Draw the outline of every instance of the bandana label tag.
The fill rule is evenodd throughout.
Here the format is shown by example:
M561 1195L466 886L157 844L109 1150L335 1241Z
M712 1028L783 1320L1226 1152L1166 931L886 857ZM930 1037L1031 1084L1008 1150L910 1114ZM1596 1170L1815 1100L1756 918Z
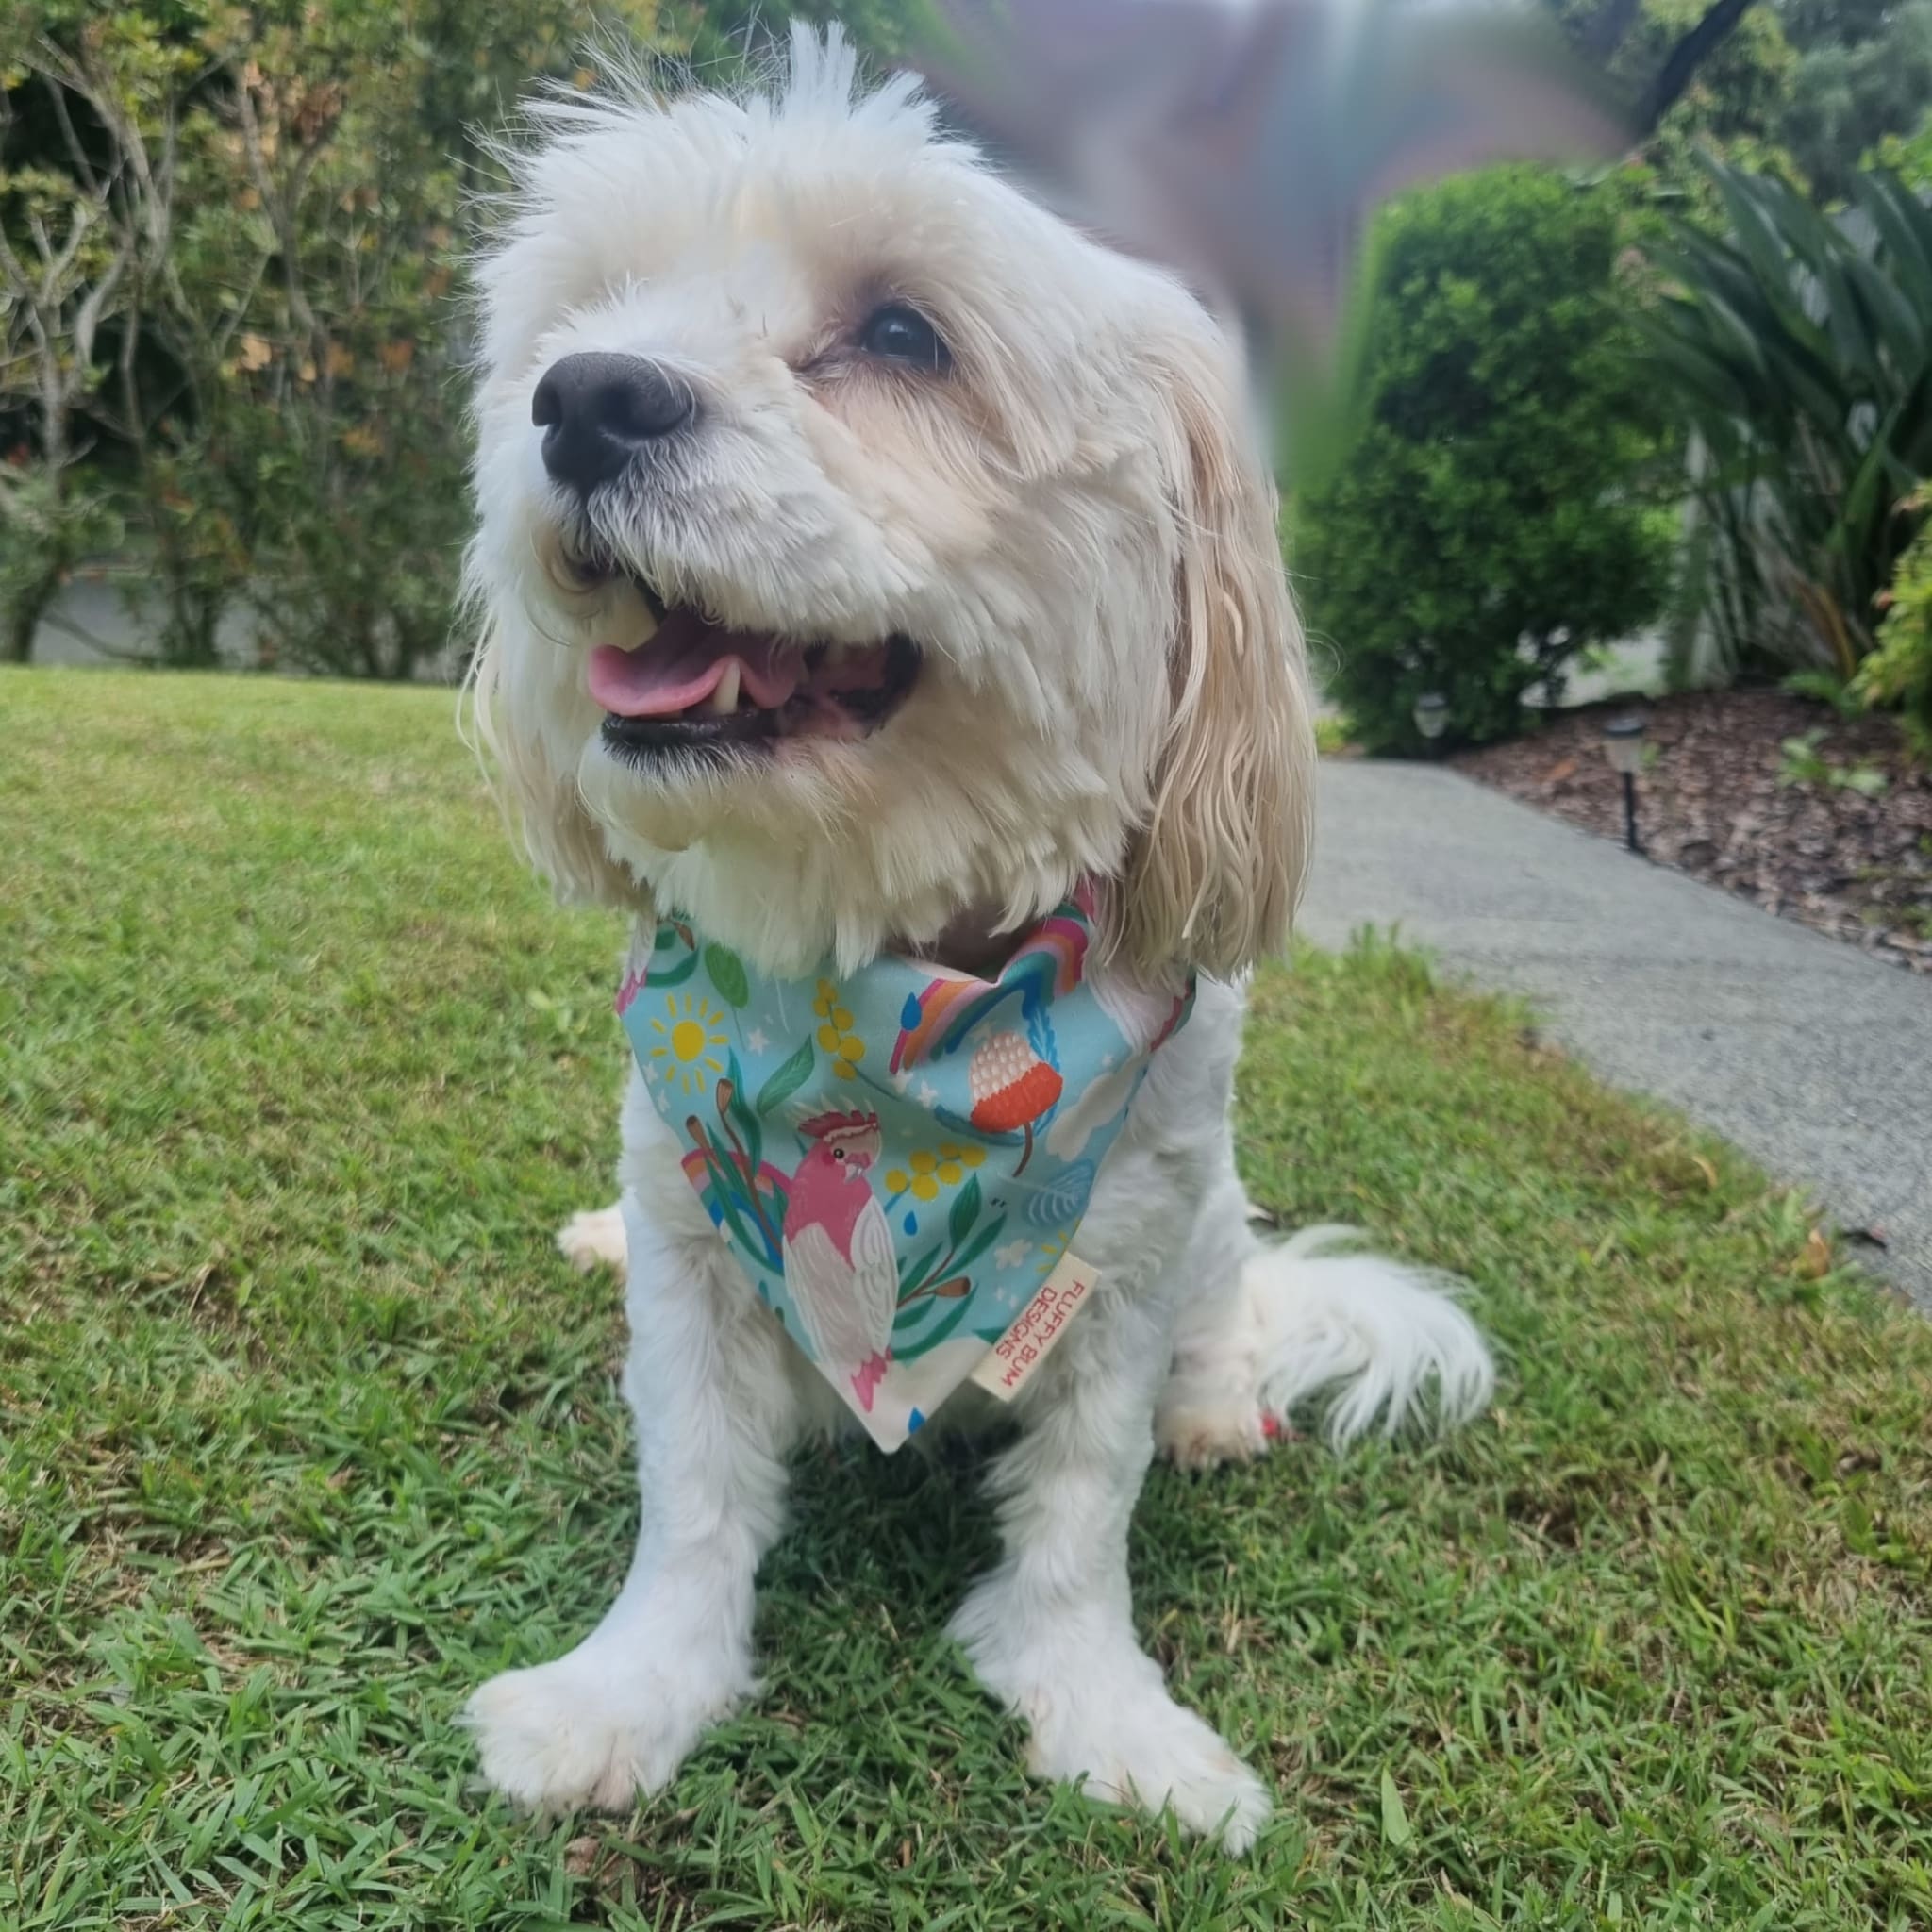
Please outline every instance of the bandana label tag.
M1013 1399L1055 1346L1076 1310L1099 1279L1098 1273L1068 1250L1044 1284L971 1375L970 1380L1004 1403Z

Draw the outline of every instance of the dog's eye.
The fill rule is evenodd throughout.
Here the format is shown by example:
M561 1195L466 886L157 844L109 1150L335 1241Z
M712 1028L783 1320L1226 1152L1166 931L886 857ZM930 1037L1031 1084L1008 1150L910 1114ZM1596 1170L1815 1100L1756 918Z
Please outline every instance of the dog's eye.
M944 374L951 366L951 354L932 325L916 310L900 303L880 308L868 318L859 334L859 345L866 353L939 374Z

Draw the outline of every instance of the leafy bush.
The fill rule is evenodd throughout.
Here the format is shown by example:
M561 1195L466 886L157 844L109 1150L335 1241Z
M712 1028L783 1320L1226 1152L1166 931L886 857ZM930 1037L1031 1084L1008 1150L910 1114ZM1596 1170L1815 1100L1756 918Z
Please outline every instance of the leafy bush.
M161 330L194 398L168 449L184 569L232 541L248 561L234 585L280 657L311 668L361 676L409 676L446 643L465 519L462 369L452 294L468 148L463 118L473 97L449 71L508 74L478 58L492 32L508 60L527 53L542 0L478 17L449 13L430 41L408 7L336 11L328 25L258 23L251 43L232 57L192 124L190 186L173 250L186 298L168 307Z
M0 470L0 657L25 661L43 614L76 562L92 548L118 540L117 520L87 464L108 375L102 346L128 310L158 251L114 190L116 158L110 150L71 172L37 164L32 152L15 157L16 104L10 91L0 91L0 412L8 446Z
M1869 703L1900 708L1920 757L1932 761L1932 523L1924 524L1901 558L1890 588L1884 600L1886 610L1878 628L1875 649L1866 658L1853 687Z
M1854 791L1869 799L1883 796L1890 781L1882 770L1867 761L1848 766L1828 760L1821 748L1827 735L1825 727L1817 726L1801 735L1781 740L1778 780L1782 786L1807 785Z
M1315 720L1315 734L1318 752L1324 757L1339 756L1350 751L1356 744L1356 733L1352 721L1344 714L1325 711Z
M1872 645L1879 598L1917 522L1914 491L1932 466L1932 212L1890 174L1866 171L1853 180L1854 216L1840 221L1823 215L1782 181L1711 164L1731 228L1724 237L1681 228L1673 267L1678 285L1656 311L1660 367L1694 430L1691 479L1709 559L1705 577L1706 614L1727 670L1765 665L1824 668L1850 680Z
M36 627L75 564L89 554L111 548L122 540L122 524L105 496L71 470L45 462L0 465L0 661L27 661Z
M1919 123L1932 95L1932 0L1782 0L1776 10L1798 57L1790 98L1779 116L1778 136L1820 202L1842 200L1852 192L1852 181L1861 152L1879 137L1902 134Z
M1579 191L1546 172L1516 167L1450 182L1386 211L1377 230L1377 291L1363 354L1363 431L1338 478L1293 508L1290 553L1312 630L1337 656L1330 685L1368 750L1416 748L1412 705L1427 690L1446 695L1454 737L1480 741L1517 728L1523 691L1540 682L1558 683L1571 658L1592 642L1624 636L1657 614L1667 581L1671 520L1643 502L1639 487L1660 449L1646 379L1639 370L1616 280L1617 209L1610 190Z
M153 333L184 400L148 449L158 554L169 575L175 657L193 656L211 576L256 611L258 632L278 658L342 675L410 677L448 643L466 507L465 345L454 287L474 194L491 181L476 135L534 75L576 73L578 35L602 29L650 40L657 9L645 0L612 0L590 12L564 0L516 0L484 10L423 0L395 5L263 6L240 20L218 0L201 0L219 61L182 111L167 296L154 310Z

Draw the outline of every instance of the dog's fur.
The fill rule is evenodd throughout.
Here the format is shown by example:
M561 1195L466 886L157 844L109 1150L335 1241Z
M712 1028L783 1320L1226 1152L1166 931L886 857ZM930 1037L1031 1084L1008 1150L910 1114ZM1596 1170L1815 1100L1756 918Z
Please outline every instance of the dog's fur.
M1263 1243L1236 1175L1228 1115L1246 969L1281 941L1305 871L1312 776L1309 701L1265 470L1244 434L1243 371L1229 334L1175 281L1081 236L941 133L908 84L861 92L842 46L798 37L787 80L743 96L552 101L516 165L521 192L480 271L485 320L473 588L486 624L475 676L479 723L534 861L566 891L640 909L666 903L773 974L858 967L885 947L977 960L1086 879L1101 880L1106 942L1144 973L1202 973L1195 1017L1160 1053L1099 1178L1078 1241L1101 1286L1013 1407L1021 1433L993 1468L1005 1558L971 1591L953 1626L986 1686L1029 1724L1031 1767L1246 1845L1269 1809L1263 1786L1205 1723L1174 1703L1134 1638L1125 1563L1129 1516L1156 1444L1191 1468L1260 1451L1268 1417L1339 1383L1332 1433L1399 1424L1432 1380L1449 1420L1487 1400L1490 1360L1469 1319L1430 1282L1312 1237ZM766 1315L697 1203L635 1074L623 1112L622 1203L564 1231L567 1254L627 1266L631 1344L623 1384L636 1419L644 1524L629 1576L606 1620L566 1657L484 1685L470 1708L488 1778L528 1804L622 1806L663 1787L708 1726L751 1691L753 1578L782 1524L788 1452L841 1414L838 1401ZM637 766L606 750L584 661L617 591L579 589L560 559L593 541L674 598L736 625L866 645L904 633L923 646L923 672L902 708L869 737L787 740L774 757ZM645 354L675 371L700 399L701 418L579 506L546 480L531 419L532 388L559 356L586 348ZM881 300L908 301L938 324L955 357L944 377L869 365L853 333ZM938 1420L973 1426L989 1409L968 1390Z

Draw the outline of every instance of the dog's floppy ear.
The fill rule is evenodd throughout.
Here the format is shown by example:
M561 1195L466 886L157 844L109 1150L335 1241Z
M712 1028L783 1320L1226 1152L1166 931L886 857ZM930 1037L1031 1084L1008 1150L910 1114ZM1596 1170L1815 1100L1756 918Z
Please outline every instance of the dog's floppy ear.
M568 658L557 648L514 652L506 647L497 616L490 615L469 673L469 736L483 758L486 773L511 831L534 867L565 901L590 901L641 908L643 895L610 858L579 790L575 761L567 745L545 743L544 721L558 714L557 693L533 688L545 678L566 675Z
M1145 972L1186 965L1224 977L1240 974L1283 943L1302 888L1309 851L1314 765L1312 721L1302 642L1280 555L1274 485L1245 433L1246 415L1232 355L1216 358L1191 344L1177 348L1161 376L1168 399L1169 491L1179 541L1176 623L1170 658L1172 718L1157 773L1150 816L1129 847L1120 909L1122 951Z

